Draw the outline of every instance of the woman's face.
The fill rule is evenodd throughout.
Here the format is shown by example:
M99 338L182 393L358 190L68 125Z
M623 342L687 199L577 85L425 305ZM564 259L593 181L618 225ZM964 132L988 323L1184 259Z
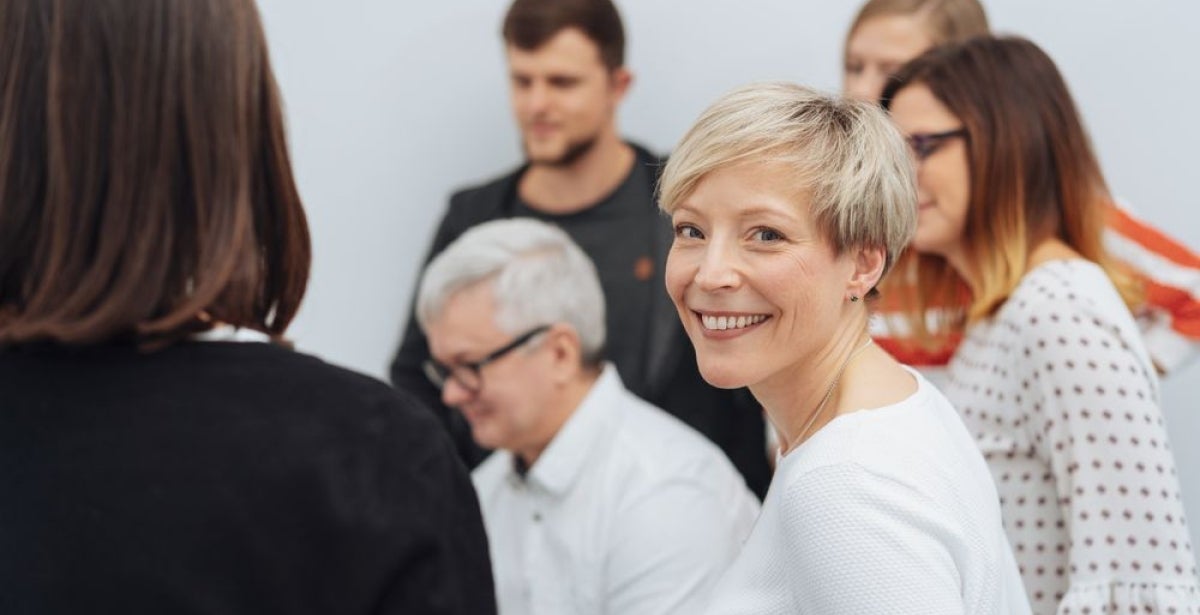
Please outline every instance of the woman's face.
M812 357L830 344L846 311L849 284L856 266L848 252L836 257L829 243L820 236L809 212L809 197L787 189L788 180L778 167L760 164L744 164L716 170L702 178L692 193L671 212L676 235L666 265L666 286L696 351L700 372L709 383L722 388L750 386L773 380L791 378L811 362Z
M859 25L851 34L847 42L844 69L843 92L846 96L865 101L878 101L888 78L905 63L933 46L933 42L926 33L919 18L908 15L887 15L871 18Z
M919 252L938 254L953 261L962 255L962 242L970 195L970 176L966 138L963 133L947 135L963 128L962 121L946 108L923 83L915 83L901 89L892 100L890 108L892 119L911 144L916 162L918 190L918 223L912 246Z

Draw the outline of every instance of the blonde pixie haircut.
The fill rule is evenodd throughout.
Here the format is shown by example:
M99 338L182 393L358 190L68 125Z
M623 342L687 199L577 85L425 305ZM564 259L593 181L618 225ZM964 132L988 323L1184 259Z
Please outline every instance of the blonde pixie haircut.
M705 110L672 154L664 170L660 186L660 207L670 215L706 175L719 169L742 164L765 164L780 167L790 175L782 189L811 198L810 213L819 232L837 255L857 247L883 247L886 257L883 275L893 266L915 232L917 200L913 164L905 141L879 106L826 94L802 86L781 82L749 84L726 94ZM867 296L878 294L874 288Z

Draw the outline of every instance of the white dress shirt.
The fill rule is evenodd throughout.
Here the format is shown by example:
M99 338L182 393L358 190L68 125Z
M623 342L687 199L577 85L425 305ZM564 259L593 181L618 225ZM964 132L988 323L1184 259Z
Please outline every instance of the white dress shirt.
M500 615L641 614L697 613L707 601L711 589L733 559L756 519L759 504L730 462L716 446L678 420L626 391L614 367L607 365L589 393L523 478L517 473L513 454L499 450L473 472L490 544Z
M740 555L714 593L708 615L856 615L874 613L925 615L1018 615L1030 612L1015 560L1004 533L996 491L981 454L949 402L922 377L918 378L918 391L898 404L840 415L779 462L759 520Z

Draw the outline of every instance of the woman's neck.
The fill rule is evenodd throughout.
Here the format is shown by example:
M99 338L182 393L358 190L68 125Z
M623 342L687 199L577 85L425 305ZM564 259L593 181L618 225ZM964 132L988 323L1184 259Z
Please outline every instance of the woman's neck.
M1057 237L1047 237L1037 242L1029 251L1026 257L1022 275L1043 264L1050 261L1080 259L1084 257L1076 250ZM981 283L977 276L975 268L970 266L970 262L962 249L943 255L949 264L967 285L973 295L977 295Z
M1035 268L1047 262L1057 260L1071 260L1084 258L1080 253L1057 237L1051 237L1040 242L1031 250L1028 258L1026 272Z
M831 338L822 349L811 354L807 360L802 360L792 367L782 370L761 382L750 386L751 391L764 408L780 438L781 450L789 451L832 419L831 408L837 408L839 395L837 382L844 372L853 367L852 355L863 348L869 337L866 332L866 310L862 309L862 315ZM814 416L822 404L824 398L824 417Z

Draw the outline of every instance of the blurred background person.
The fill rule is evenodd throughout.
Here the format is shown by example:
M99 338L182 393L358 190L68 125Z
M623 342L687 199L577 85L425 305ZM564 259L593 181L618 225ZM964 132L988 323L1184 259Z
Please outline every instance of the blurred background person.
M696 370L693 352L663 289L663 269L672 229L655 206L654 195L661 160L644 148L621 138L616 114L634 78L625 64L625 33L619 14L610 0L517 0L509 6L502 27L510 89L510 101L524 149L525 164L499 178L455 193L436 230L427 262L466 230L484 221L524 216L559 225L595 263L604 293L608 335L603 355L612 362L630 391L673 414L715 442L739 469L748 485L761 497L770 479L761 410L745 390L721 391L706 384ZM428 342L411 314L391 368L391 380L396 386L413 391L438 409L469 465L477 464L487 454L470 439L469 429L458 412L443 405L421 370L429 355Z
M930 50L900 69L882 93L885 105L908 140L917 164L919 211L915 238L896 271L912 329L928 339L926 301L945 308L936 329L961 335L962 341L949 364L946 392L984 452L999 490L1007 530L1035 613L1200 612L1200 592L1173 459L1160 409L1156 371L1127 305L1142 305L1137 286L1109 258L1100 239L1111 197L1067 87L1050 58L1026 39L980 37Z
M1132 214L1130 210L1111 199L1106 205L1105 248L1137 277L1144 289L1144 300L1133 308L1151 358L1160 373L1168 373L1196 356L1200 341L1200 255ZM977 0L870 0L860 8L845 40L843 84L845 94L864 100L878 100L886 83L903 64L934 46L988 34L989 24L983 7ZM915 336L900 316L905 306L886 301L879 308L882 316L875 324L875 339L903 362L923 367L927 374L946 365L959 340L950 332L940 339L917 343ZM931 310L938 311L948 306L932 305Z
M762 513L740 555L717 589L708 613L792 614L797 613L1026 613L1029 606L1002 526L998 497L981 454L948 401L930 383L870 342L868 323L877 285L912 237L917 210L912 166L903 140L877 105L824 96L798 86L770 83L747 86L722 97L704 112L676 149L664 171L661 201L677 232L667 265L667 288L696 351L703 378L719 388L749 387L781 437L781 456Z
M0 0L0 246L0 613L416 613L479 614L495 610L486 540L475 494L450 442L425 408L381 383L291 351L281 340L305 292L310 266L309 232L292 176L279 101L256 8L251 0Z
M511 219L486 222L465 232L429 263L417 296L417 316L433 351L425 369L447 405L462 410L478 443L498 450L473 472L489 537L501 614L697 614L752 527L760 506L722 451L686 425L628 392L614 366L602 358L605 341L605 300L594 265L561 229L533 219Z

